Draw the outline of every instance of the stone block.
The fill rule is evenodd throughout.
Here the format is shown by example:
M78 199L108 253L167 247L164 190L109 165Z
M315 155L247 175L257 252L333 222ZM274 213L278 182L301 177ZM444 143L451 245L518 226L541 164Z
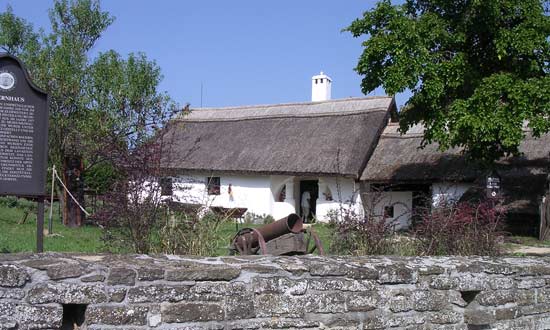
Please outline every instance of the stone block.
M0 302L0 317L5 317L2 323L6 322L6 328L27 329L47 329L60 328L62 322L63 312L61 305L50 305L34 306L25 304ZM14 325L15 323L15 327L10 327Z
M370 291L376 288L377 284L371 280L356 280L340 278L313 278L308 280L308 289L318 291L329 291L333 290L348 291L356 292L365 291Z
M265 293L277 293L295 295L302 295L306 293L308 286L308 282L305 280L291 280L287 278L281 277L277 277L265 278L257 277L253 279L254 292L258 294Z
M253 288L250 284L241 282L227 282L223 281L211 282L207 282L201 281L191 285L190 288L190 292L194 294L211 294L223 296L229 296L242 294L246 292L252 292Z
M453 279L448 276L436 276L431 279L429 286L430 288L440 290L448 290L452 289L456 287L456 283Z
M127 295L128 301L132 303L163 302L177 302L188 299L190 295L189 290L189 286L185 285L170 285L158 284L156 285L142 286L130 288Z
M415 327L424 324L426 321L426 315L418 313L417 314L397 315L393 315L387 319L387 326L394 328L401 329L408 329L411 327Z
M379 271L379 275L378 282L382 284L413 284L417 282L417 273L413 269L401 264L393 264L380 267Z
M71 304L93 304L107 302L108 298L105 289L103 285L91 285L72 283L65 283L59 282L57 283L41 283L34 286L28 291L27 297L27 301L32 304L56 303Z
M488 325L494 323L496 320L495 312L494 310L466 308L464 312L464 323L471 325Z
M47 274L50 279L54 280L58 280L68 278L72 278L79 277L85 272L80 264L57 264L59 265L54 265L47 268Z
M422 266L418 268L418 272L420 276L438 275L446 273L445 272L445 268L435 265L432 265L428 266Z
M314 262L309 265L309 273L313 276L342 276L346 275L346 269L339 264L329 263L324 263Z
M439 311L447 307L448 303L448 299L443 293L434 291L414 291L411 296L413 308L416 311L424 312L427 311Z
M490 280L490 285L491 289L496 290L505 290L514 288L515 283L514 280L508 277L497 277L499 278L494 278Z
M164 269L158 268L154 268L142 267L137 270L137 277L139 281L151 281L162 280L164 277Z
M517 288L520 289L527 289L538 288L546 286L546 282L545 279L541 278L537 278L533 279L526 279L520 280L517 284Z
M309 295L304 296L302 300L303 304L301 307L308 313L340 313L345 311L346 305L346 295L341 292L331 292L321 293Z
M124 301L125 297L126 297L127 289L123 287L111 287L107 289L107 293L109 302L115 302L119 303Z
M381 303L381 298L378 292L374 291L368 292L360 292L352 293L347 295L346 305L348 311L357 312L362 312L371 311L377 308Z
M484 273L470 274L463 274L455 275L451 277L452 284L451 288L461 291L481 291L490 289L491 278Z
M105 280L105 276L101 274L93 274L95 275L91 275L83 277L80 280L83 282L102 282Z
M411 298L410 300L410 296L409 296L399 295L401 296L396 296L391 298L389 301L389 307L391 311L395 313L406 312L411 311L413 308L413 302Z
M345 268L345 272L347 277L354 279L361 280L377 280L379 276L379 272L377 269L369 267L351 267L351 266Z
M523 290L500 290L496 291L481 292L476 298L480 305L485 306L499 306L504 305L508 303L516 303L520 305L525 305L530 304L535 302L535 292L531 291Z
M171 269L166 271L165 276L166 281L228 281L232 280L236 278L240 275L241 271L238 267L221 267L203 266L205 267L185 268Z
M147 325L147 319L148 307L144 306L91 306L86 309L86 322L89 324L116 325L114 326L137 325Z
M260 294L254 296L254 303L256 315L258 317L270 317L281 316L294 317L292 318L302 317L306 311L305 308L306 301L304 296L288 296L276 294Z
M227 320L250 319L255 318L254 298L252 294L243 294L237 295L228 296L225 301L225 319Z
M444 311L429 313L428 319L431 323L440 325L445 324L455 324L463 321L463 317L462 314L451 310L444 310Z
M363 323L363 329L368 330L370 330L387 329L388 325L388 320L384 318L381 314L368 314L364 320Z
M25 297L25 293L22 289L16 288L0 288L0 299L11 299L20 300L24 298Z
M191 302L183 302L185 303L163 304L162 303L161 310L162 321L166 323L200 322L213 321L220 321L224 319L224 311L222 306L218 304Z
M518 318L522 316L522 312L520 308L521 307L511 307L507 308L501 308L495 309L495 316L497 320L505 320L514 319Z
M29 275L24 268L16 265L11 265L0 265L0 287L20 287L24 286L26 282L30 280L30 276Z
M136 275L136 271L130 268L115 267L110 269L111 270L107 279L107 283L110 285L120 285L131 286L135 285Z

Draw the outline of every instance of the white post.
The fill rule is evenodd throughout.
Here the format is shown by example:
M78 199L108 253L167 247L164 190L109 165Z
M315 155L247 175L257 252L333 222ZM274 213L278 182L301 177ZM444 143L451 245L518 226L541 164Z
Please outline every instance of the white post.
M48 229L48 233L50 236L53 232L53 226L52 222L53 212L53 201L55 181L55 174L56 168L55 170L55 165L53 165L52 170L52 175L51 186L52 184L51 191L51 196L50 205L49 216Z

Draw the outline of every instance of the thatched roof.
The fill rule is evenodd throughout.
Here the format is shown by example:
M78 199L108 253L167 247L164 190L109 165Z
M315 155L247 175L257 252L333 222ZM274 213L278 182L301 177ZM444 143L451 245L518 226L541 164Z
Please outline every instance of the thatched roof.
M442 152L438 150L437 145L433 144L420 149L424 129L420 125L412 128L404 135L398 133L398 123L391 123L385 129L379 140L374 152L361 176L361 180L374 183L388 183L393 184L416 183L451 182L470 182L474 185L462 198L466 200L485 197L485 177L488 173L465 159L459 148ZM503 204L509 213L537 215L539 198L545 193L548 169L550 165L550 134L545 135L538 139L533 137L528 129L525 129L526 136L520 146L521 157L510 157L497 162L498 173L501 177L502 193L504 199Z
M395 101L389 97L370 97L368 98L355 98L318 102L223 108L206 108L192 110L190 114L170 123L166 136L173 139L172 150L163 160L163 168L181 171L205 171L302 175L340 175L358 178L375 146L377 139L388 121L390 110L395 111Z
M462 150L457 148L443 152L439 151L437 144L432 144L420 149L424 129L421 125L415 126L403 135L398 132L399 124L392 123L387 126L382 134L373 154L361 176L361 180L372 182L423 182L446 181L473 181L483 174L480 169L462 155ZM550 142L550 135L545 135L540 138L534 138L527 129L526 136L520 147L521 157L512 157L504 159L498 162L499 166L504 170L510 167L545 167L549 165Z

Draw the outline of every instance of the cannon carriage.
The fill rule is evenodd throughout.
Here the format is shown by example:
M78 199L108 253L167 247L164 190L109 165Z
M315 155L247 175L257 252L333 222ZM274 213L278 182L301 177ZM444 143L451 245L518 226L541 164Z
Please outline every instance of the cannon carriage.
M269 224L256 228L244 228L238 231L232 240L229 250L231 255L255 255L259 254L264 255L300 255L312 253L316 251L320 254L324 254L323 248L320 240L318 236L312 228L304 228L303 221L297 214L290 214L286 217Z

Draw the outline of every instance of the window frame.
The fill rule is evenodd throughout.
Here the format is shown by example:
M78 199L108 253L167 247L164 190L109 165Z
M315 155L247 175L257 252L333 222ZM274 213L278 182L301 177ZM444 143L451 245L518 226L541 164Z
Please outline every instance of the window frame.
M221 177L217 177L211 176L213 177L207 177L206 180L206 187L208 195L220 195L221 193Z

